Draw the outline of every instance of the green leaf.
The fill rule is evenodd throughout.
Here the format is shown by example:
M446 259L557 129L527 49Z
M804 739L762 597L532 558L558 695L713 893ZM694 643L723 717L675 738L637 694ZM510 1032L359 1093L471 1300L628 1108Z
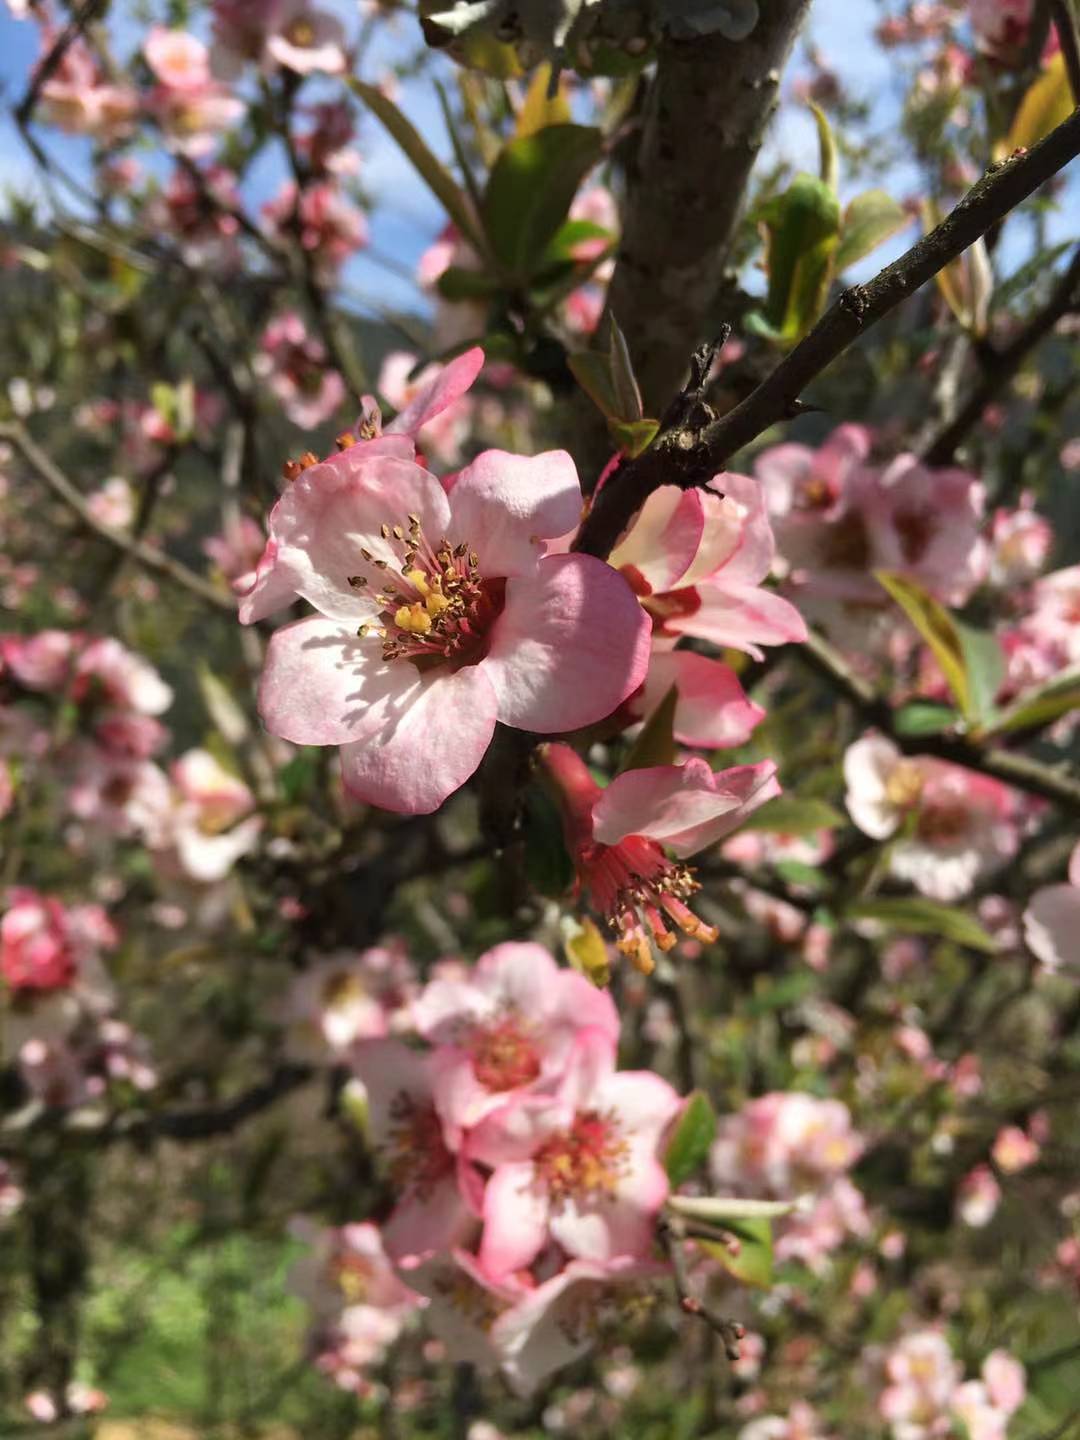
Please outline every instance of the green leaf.
M960 640L953 620L948 611L916 582L896 572L876 571L875 578L900 607L922 637L930 646L949 686L965 713L967 709L967 690L964 672L964 658Z
M599 129L574 125L555 125L512 140L502 149L491 171L483 199L482 218L492 253L507 276L519 283L527 283L540 264L549 245L565 219L582 180L600 157L604 137Z
M822 829L835 828L846 823L844 816L824 800L813 798L801 798L795 795L783 794L765 803L743 822L743 828L762 830L791 835L813 834Z
M613 315L605 318L606 346L602 336L593 348L568 357L568 365L578 382L605 416L613 440L619 450L633 458L646 449L660 428L657 421L644 416L640 393L626 341Z
M992 633L974 628L959 620L953 620L959 638L964 661L969 707L966 717L973 722L983 721L993 710L995 698L1005 678L1007 666L1006 657L999 641Z
M832 191L836 193L838 181L838 159L836 143L829 121L823 110L817 104L810 102L810 108L816 121L819 143L819 173L821 181Z
M608 424L609 432L620 452L632 459L644 452L652 442L659 429L659 422L653 419L644 418L628 423L612 420Z
M886 240L906 227L912 219L907 211L882 189L871 189L855 197L845 209L835 261L836 272L840 273L870 253Z
M196 665L196 677L204 706L212 722L228 745L234 747L244 742L250 735L250 726L247 715L237 701L229 688L203 660L197 660Z
M827 184L812 175L799 174L785 193L770 200L761 213L766 235L765 267L769 278L765 310L757 316L747 316L748 327L768 337L792 344L806 332L822 312L833 269L833 260L838 241L840 213L837 197Z
M784 859L776 862L774 868L778 876L790 884L815 892L819 892L826 888L826 878L821 869L793 859Z
M702 1091L694 1091L689 1097L673 1133L664 1158L664 1164L671 1187L676 1188L694 1175L705 1162L715 1134L717 1122L715 1112L707 1096Z
M903 706L894 714L893 727L897 735L906 736L936 735L956 727L963 717L952 707L934 702L916 700Z
M277 780L285 800L290 804L296 804L305 797L314 784L318 774L320 751L313 747L304 747L277 771Z
M853 902L844 911L845 920L874 920L891 929L934 936L989 954L997 953L998 944L968 912L929 900L915 897L876 897Z
M516 138L531 135L549 126L569 123L572 118L570 107L562 79L558 81L554 94L551 93L552 70L549 63L543 62L535 71L517 116L515 130Z
M620 773L648 767L673 764L676 753L673 726L678 696L677 687L672 685L663 699L651 716L647 720L620 769Z
M525 796L525 870L528 881L539 893L551 897L561 896L569 890L574 880L574 866L566 848L561 817L555 800L542 785L535 783L528 787Z
M438 199L459 231L478 252L484 254L486 246L466 197L450 173L432 152L411 122L378 88L350 76L347 82L358 98L362 100L381 122Z
M1044 684L1025 691L985 723L980 734L1006 733L1046 725L1080 707L1080 665L1063 672Z
M773 1255L772 1222L766 1218L731 1218L724 1221L723 1228L731 1233L739 1243L737 1253L733 1253L723 1243L701 1240L695 1241L735 1278L743 1283L766 1289L771 1285L773 1276Z
M440 276L435 286L443 297L451 301L476 300L488 300L499 288L499 281L490 274L451 265Z
M549 245L545 258L545 262L562 262L573 261L575 257L573 253L576 247L587 241L600 240L613 247L617 238L611 232L593 221L581 219L569 219L558 228Z

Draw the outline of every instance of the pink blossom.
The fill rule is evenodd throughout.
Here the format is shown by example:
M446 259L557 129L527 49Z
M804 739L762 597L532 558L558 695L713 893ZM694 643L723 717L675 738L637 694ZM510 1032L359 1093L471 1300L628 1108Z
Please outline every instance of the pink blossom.
M286 69L300 75L319 73L339 75L347 68L344 29L336 16L311 6L307 0L278 0L273 17L273 29L266 35L265 46L267 57Z
M868 735L848 747L844 761L848 811L859 829L878 841L898 836L888 850L891 874L914 885L923 894L946 903L969 893L978 878L1007 861L1017 850L1020 834L1018 800L1013 791L996 780L931 757L905 757L888 738Z
M112 1001L112 987L101 959L101 951L115 948L120 938L101 906L89 904L67 907L58 900L25 886L8 891L7 907L0 921L0 975L14 1002L4 1007L0 1020L3 1053L19 1053L32 1040L47 1045L59 1042L83 1019L93 1020L106 1013Z
M85 40L79 37L63 51L62 56L41 88L41 114L50 123L67 132L88 135L104 143L115 142L131 130L138 107L138 96L129 86L109 83ZM42 26L43 55L49 53L57 37L50 26Z
M934 1427L940 1416L947 1412L960 1383L962 1372L944 1335L934 1330L923 1330L904 1337L888 1354L885 1367L888 1384L879 1397L878 1406L882 1418L890 1423L896 1440L921 1440L939 1432Z
M1010 1416L1022 1405L1027 1393L1026 1374L1024 1366L1006 1350L998 1349L987 1355L982 1364L981 1371L991 1404L1006 1416Z
M990 583L1006 590L1035 578L1044 567L1053 546L1053 532L1049 522L1035 511L1033 495L1025 491L1018 506L1013 509L997 508L991 519L989 539L990 551L988 576Z
M1041 1152L1038 1144L1018 1126L1010 1125L1002 1128L996 1137L991 1152L992 1157L998 1169L1007 1175L1015 1174L1031 1166L1038 1159Z
M999 61L1010 62L1019 59L1026 42L1033 12L1033 0L971 0L969 8L970 19L978 48Z
M430 1055L419 1054L394 1038L364 1042L354 1047L352 1065L368 1094L370 1138L385 1165L397 1203L382 1231L387 1254L396 1261L419 1259L447 1250L467 1237L475 1222L465 1195L476 1196L463 1162L448 1148L434 1098L435 1078ZM409 1284L423 1293L423 1285L410 1279Z
M211 76L210 52L201 40L187 32L155 26L150 31L144 46L144 54L157 82L148 99L148 107L158 120L174 148L194 158L206 153L213 146L213 133L226 129L238 122L244 112L244 103L231 94Z
M672 650L656 644L653 650L646 679L641 689L627 701L626 708L631 719L647 719L664 700L674 685L676 692L673 731L674 738L682 745L712 749L731 748L744 744L765 715L764 709L748 698L734 670L724 662L687 650Z
M164 712L172 703L173 691L164 682L154 667L110 636L89 641L79 655L75 667L74 693L76 699L85 702L99 700L113 708L133 710L144 715L155 716Z
M671 862L664 853L665 846L681 859L718 841L738 826L751 811L779 792L775 765L768 761L714 773L704 761L694 758L679 766L661 766L623 772L602 790L592 778L583 760L568 745L548 745L542 761L557 791L563 815L564 832L577 874L577 888L618 935L617 948L647 974L653 967L652 945L669 950L677 939L665 925L665 915L690 936L709 941L716 939L716 929L703 923L684 903L700 887L689 867Z
M187 167L179 166L171 174L163 192L147 206L146 220L176 237L180 241L182 255L189 264L200 266L212 265L224 268L234 265L239 257L237 241L240 228L239 213L243 210L235 174L224 166L211 164L195 175ZM161 436L168 444L172 436Z
M266 545L266 536L261 526L249 516L238 515L227 520L221 533L210 537L202 542L202 550L214 563L228 582L240 593L247 591L255 582L256 568Z
M957 1194L957 1212L962 1222L973 1228L982 1228L988 1224L997 1210L1001 1200L1001 1189L988 1165L979 1165L967 1174L961 1182Z
M254 796L242 780L226 771L207 750L193 749L186 752L172 765L172 777L175 789L175 805L165 827L166 844L173 849L184 873L197 882L210 883L223 879L239 859L254 848L263 823L260 816L252 814L255 804Z
M177 91L198 91L204 89L211 80L209 53L204 43L188 32L155 25L149 30L143 45L143 54L152 72L160 84Z
M303 156L313 174L328 174L336 176L353 175L359 171L360 159L355 150L348 148L354 134L353 119L347 103L343 101L326 101L307 107L305 112L313 119L311 130L296 135L294 142L298 153Z
M749 1101L738 1113L722 1118L710 1158L711 1172L718 1186L737 1186L785 1199L801 1190L815 1189L843 1175L859 1158L865 1143L854 1129L848 1109L840 1100L823 1100L801 1092L773 1092Z
M134 516L134 496L129 482L122 477L116 476L106 480L101 487L87 497L87 507L98 522L115 529L124 529L129 527Z
M663 486L651 495L631 528L611 553L611 563L626 574L653 622L654 640L670 645L683 635L742 650L761 659L761 646L804 640L806 632L802 618L789 602L761 586L773 566L774 544L760 484L748 477L728 472L715 478L707 488L684 491Z
M74 658L81 638L72 632L47 628L27 638L14 635L0 635L0 660L5 668L23 688L35 691L58 691L71 679Z
M492 1340L500 1357L502 1371L517 1395L531 1395L546 1377L591 1350L605 1327L614 1328L624 1316L633 1292L646 1289L667 1270L663 1265L622 1254L609 1260L574 1259L499 1316L492 1326Z
M609 993L598 990L579 973L559 968L548 951L538 944L508 942L482 955L467 980L434 979L412 1007L418 1031L437 1047L432 1060L436 1089L436 1104L446 1130L453 1135L472 1127L514 1095L552 1090L563 1073L577 1035L589 1027L607 1035L614 1047L618 1037L618 1017Z
M615 1072L614 1041L605 1030L587 1030L578 1037L555 1096L516 1095L481 1121L465 1140L468 1159L492 1168L484 1193L480 1264L494 1278L510 1275L530 1265L550 1238L573 1257L604 1262L626 1255L644 1259L651 1251L655 1218L668 1193L667 1176L658 1157L659 1142L683 1103L667 1083L649 1072Z
M411 1289L429 1300L425 1315L426 1327L446 1346L446 1357L454 1362L472 1364L483 1374L496 1371L502 1357L495 1344L494 1331L497 1321L519 1300L531 1290L521 1279L512 1276L496 1280L486 1273L472 1254L455 1245L444 1251L433 1251L420 1257L407 1258L400 1264L401 1272Z
M544 555L543 536L566 533L580 512L580 492L572 460L562 451L530 459L488 450L458 475L449 495L429 472L404 457L412 447L407 435L389 434L352 447L299 475L271 513L270 538L254 588L242 601L240 617L247 624L301 595L321 613L278 630L271 639L258 702L267 729L298 744L339 744L346 788L359 799L397 811L428 814L471 776L489 745L496 721L543 733L572 730L605 717L639 685L647 662L647 625L628 586L604 563L583 555Z
M341 952L310 965L293 981L280 1012L286 1027L286 1049L291 1058L310 1064L339 1059L357 1042L384 1037L408 1027L415 983L411 964L400 945L371 948L357 953Z
M270 389L282 401L288 418L300 428L312 429L321 424L338 410L345 398L346 390L342 376L330 366L326 350L320 340L309 335L300 314L290 310L271 321L261 339L262 353L256 362L257 370L267 378Z
M739 1431L738 1440L823 1440L822 1422L812 1407L805 1401L794 1401L786 1417L768 1415L759 1417Z
M69 989L77 974L77 961L74 944L68 930L66 912L60 902L28 889L19 889L11 893L9 907L0 920L0 972L11 991L44 993Z
M285 182L274 199L263 205L263 214L273 234L283 237L296 234L303 248L313 255L318 265L328 272L334 272L354 253L368 244L368 229L365 215L347 200L335 182L324 180L304 187L298 194L294 181Z

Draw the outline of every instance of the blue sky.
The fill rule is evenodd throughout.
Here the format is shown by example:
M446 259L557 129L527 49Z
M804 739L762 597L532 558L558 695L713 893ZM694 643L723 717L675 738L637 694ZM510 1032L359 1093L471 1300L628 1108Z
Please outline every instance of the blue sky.
M367 117L360 140L363 185L378 201L372 219L372 249L352 260L345 274L351 303L368 309L415 310L419 302L415 287L398 271L409 270L443 223L441 209L378 125ZM887 55L874 44L870 32L882 13L875 0L814 0L808 34L842 78L852 95L870 101L875 122L887 127L899 104L898 81ZM37 51L37 27L32 22L14 20L0 0L0 80L5 102L0 124L1 176L6 187L22 189L32 182L33 169L7 111L22 91ZM769 150L803 168L816 169L817 136L809 114L789 105L770 135ZM405 83L398 101L438 154L449 156L437 103L426 78ZM402 16L397 34L383 35L369 51L364 78L374 79L413 43L412 21ZM268 155L248 179L245 195L255 206L275 191L285 173L282 157ZM51 151L75 173L87 163L88 143L50 130L41 132ZM114 2L110 27L119 54L129 54L146 28L124 20L121 5ZM900 198L919 187L917 171L907 167L884 173L878 181ZM862 264L869 275L912 242L910 230ZM359 27L358 11L344 0L330 0L352 36ZM1054 235L1068 239L1070 232L1063 212L1050 226Z

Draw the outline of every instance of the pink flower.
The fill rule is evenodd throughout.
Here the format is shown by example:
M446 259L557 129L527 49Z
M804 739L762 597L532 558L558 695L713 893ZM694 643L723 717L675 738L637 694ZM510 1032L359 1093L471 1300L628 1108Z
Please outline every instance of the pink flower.
M992 1158L999 1169L1007 1175L1015 1174L1031 1166L1038 1159L1041 1152L1040 1147L1030 1136L1017 1126L1011 1125L1002 1128L996 1137L991 1152Z
M164 712L172 703L173 693L152 665L111 637L90 640L78 657L75 668L74 698L84 702L99 700L116 709L130 709L153 717Z
M1053 545L1053 531L1049 522L1035 511L1033 498L1030 493L1024 493L1019 506L1014 509L997 508L991 518L990 537L989 579L991 584L1007 589L1026 582L1038 575L1047 561Z
M1068 883L1042 887L1035 891L1023 915L1024 939L1029 949L1050 970L1076 970L1080 965L1080 844L1072 852L1068 873Z
M213 146L212 133L233 126L244 114L244 103L232 95L212 77L209 51L202 41L187 32L155 26L150 31L144 46L144 54L157 82L148 99L148 105L169 137L173 147L192 157L204 154Z
M98 522L115 529L124 529L130 526L135 513L133 492L127 480L118 476L107 479L101 487L87 497L87 507Z
M617 1045L619 1021L609 993L598 990L579 973L559 968L548 951L538 944L508 942L482 955L467 980L438 979L431 981L413 1007L417 1030L437 1048L432 1059L437 1109L450 1135L469 1129L506 1102L508 1096L552 1090L561 1077L578 1033L586 1029L599 1030Z
M75 653L79 649L80 637L72 632L47 628L28 638L14 635L0 636L0 660L5 668L23 688L35 691L53 691L61 689L71 678Z
M155 25L149 30L143 45L143 54L152 72L160 84L176 91L198 91L204 89L211 81L209 53L205 44L193 35L185 31Z
M254 796L242 780L226 771L208 751L192 748L172 765L172 777L176 791L176 804L167 826L167 839L186 875L202 884L223 880L237 860L254 849L262 824L261 817L252 814L255 804Z
M578 1037L557 1093L551 1097L519 1094L481 1121L465 1141L468 1158L493 1169L484 1191L480 1262L487 1274L499 1279L530 1266L550 1238L573 1257L604 1262L620 1257L646 1258L651 1251L656 1216L668 1193L667 1177L657 1153L662 1136L682 1105L679 1097L665 1081L648 1072L615 1072L614 1042L605 1030L589 1030Z
M298 194L294 181L285 182L275 198L264 205L262 212L274 234L284 237L296 232L303 248L311 253L326 272L334 272L354 253L368 244L367 217L344 197L336 183L326 180L305 186Z
M222 532L202 542L202 549L237 591L243 593L254 585L257 565L266 545L266 536L261 526L249 516L241 515L227 521Z
M740 1111L721 1120L709 1163L714 1180L722 1188L736 1187L785 1199L801 1190L816 1189L843 1175L856 1162L865 1147L862 1138L853 1128L850 1112L841 1101L820 1099L802 1092L772 1092L748 1102Z
M529 1289L524 1282L514 1277L496 1280L486 1273L472 1254L454 1245L445 1251L434 1251L419 1257L406 1258L399 1267L411 1289L429 1300L425 1315L426 1327L445 1345L447 1358L453 1362L472 1364L482 1373L489 1374L496 1370L502 1357L495 1344L493 1333L497 1322Z
M468 436L471 414L471 399L462 396L431 419L417 436L417 442L423 451L441 464L453 465L460 462L462 447ZM408 351L391 351L385 356L378 376L377 390L396 411L404 412L418 395L423 394L437 378L441 368L433 365L426 366L410 379L411 372L416 368L417 357Z
M794 1401L786 1417L774 1416L763 1416L753 1421L739 1432L738 1440L824 1440L824 1433L821 1428L822 1422L810 1405L804 1401Z
M375 1362L400 1331L405 1319L418 1306L418 1297L401 1282L387 1258L378 1228L371 1223L350 1224L337 1228L321 1227L299 1218L290 1225L291 1234L311 1247L291 1268L286 1281L287 1289L309 1305L317 1319L324 1323L340 1322L352 1312L346 1324L352 1343L351 1359L356 1365ZM366 1355L356 1353L362 1335L367 1342Z
M628 700L626 708L632 720L647 719L665 699L673 686L677 689L672 733L677 742L686 746L706 748L731 748L744 744L765 715L764 709L748 698L734 670L724 662L687 650L673 650L655 644L643 688Z
M138 108L138 98L134 90L124 85L107 83L96 59L83 39L77 38L64 52L59 62L41 88L41 113L48 122L67 132L88 135L106 144L122 138L131 130ZM50 26L42 26L43 55L49 53L57 36Z
M368 1094L370 1137L386 1168L397 1203L382 1232L386 1252L393 1260L420 1259L449 1249L465 1238L475 1223L465 1194L474 1199L476 1190L465 1164L448 1149L434 1099L434 1075L430 1058L394 1039L367 1041L354 1047L352 1065Z
M11 991L41 993L69 989L77 974L77 961L74 944L68 928L66 912L61 902L28 889L19 889L11 892L11 903L0 921L0 972Z
M960 1383L962 1373L945 1336L938 1331L923 1330L904 1337L888 1355L885 1368L889 1383L879 1396L878 1407L882 1418L890 1423L896 1440L920 1440L938 1432L932 1427L949 1407Z
M1033 0L970 0L970 19L978 48L999 61L1011 63L1019 59L1026 42L1033 12Z
M270 321L261 339L262 353L256 362L256 369L267 378L271 390L282 401L288 418L300 428L312 429L321 424L338 410L346 396L345 384L340 374L330 366L325 348L318 339L309 335L300 314L290 311Z
M1002 783L932 757L906 757L885 737L867 736L848 747L844 761L848 811L857 827L877 841L899 836L889 848L890 873L913 884L923 894L945 903L968 894L978 879L1010 858L1018 847L1020 830L1017 797Z
M223 166L213 164L202 168L198 177L185 167L177 167L170 176L163 192L152 200L146 211L147 222L175 236L187 263L198 266L232 267L239 258L237 239L241 227L236 213L242 210L242 201L238 191L235 173ZM172 436L163 436L167 443Z
M0 1015L2 1053L20 1054L31 1041L47 1048L60 1042L83 1020L95 1020L107 1011L112 1000L112 988L99 952L116 947L119 936L101 907L89 904L70 907L29 887L16 887L8 893L8 906L0 922L0 975L15 1002L4 1006Z
M957 1212L962 1222L973 1228L982 1228L988 1224L997 1210L1001 1200L1001 1189L988 1165L980 1165L967 1174L961 1182L957 1194Z
M490 1336L500 1358L502 1371L517 1395L530 1396L549 1375L591 1350L605 1326L614 1329L624 1317L634 1292L651 1288L657 1277L667 1274L665 1265L622 1255L606 1260L574 1259L495 1319Z
M760 646L805 640L805 624L790 602L761 587L773 564L774 544L760 485L751 478L727 472L715 478L707 488L685 491L665 486L652 493L632 527L611 553L611 564L625 573L653 621L654 639L672 644L683 635L742 650L761 659Z
M280 0L273 18L273 30L266 35L265 48L267 56L279 65L300 75L319 73L339 75L347 68L344 28L334 15L311 6L307 0Z
M1025 1367L1006 1350L996 1349L985 1357L981 1368L983 1377L991 1404L1010 1417L1022 1404L1027 1394Z
M647 655L647 625L627 585L604 563L583 555L544 555L543 536L566 533L579 515L580 495L574 464L563 451L529 459L489 450L458 474L449 496L433 475L403 457L412 447L406 435L389 435L353 446L296 478L270 517L270 537L253 590L242 600L240 618L248 624L300 595L320 611L273 634L258 699L267 729L298 744L339 744L346 788L360 800L406 813L431 813L472 775L489 745L496 721L542 733L572 730L605 717L642 681Z
M356 1042L385 1037L393 1030L407 1029L409 1005L415 986L411 964L400 945L373 948L354 954L345 951L309 966L293 981L283 1005L281 1017L286 1026L286 1050L291 1058L308 1064L339 1060Z
M717 931L699 920L684 902L700 887L689 867L669 861L662 846L682 859L728 835L754 809L779 792L772 761L714 773L703 760L693 759L680 766L662 766L624 772L603 789L594 782L584 761L566 745L548 745L542 761L558 793L568 848L577 870L577 887L618 936L617 948L647 974L653 967L652 943L667 951L676 942L663 917L673 920L688 936L714 941Z

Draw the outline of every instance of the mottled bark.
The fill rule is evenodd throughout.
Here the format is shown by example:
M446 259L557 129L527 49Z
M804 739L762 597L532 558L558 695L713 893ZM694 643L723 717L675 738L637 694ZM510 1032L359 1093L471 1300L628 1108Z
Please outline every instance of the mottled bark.
M630 170L619 256L608 302L627 338L649 413L659 414L678 389L686 372L690 353L719 318L709 313L722 284L724 269L751 171L778 98L782 72L811 0L774 0L762 6L759 22L747 40L737 43L718 38L665 43L645 103L641 136Z

